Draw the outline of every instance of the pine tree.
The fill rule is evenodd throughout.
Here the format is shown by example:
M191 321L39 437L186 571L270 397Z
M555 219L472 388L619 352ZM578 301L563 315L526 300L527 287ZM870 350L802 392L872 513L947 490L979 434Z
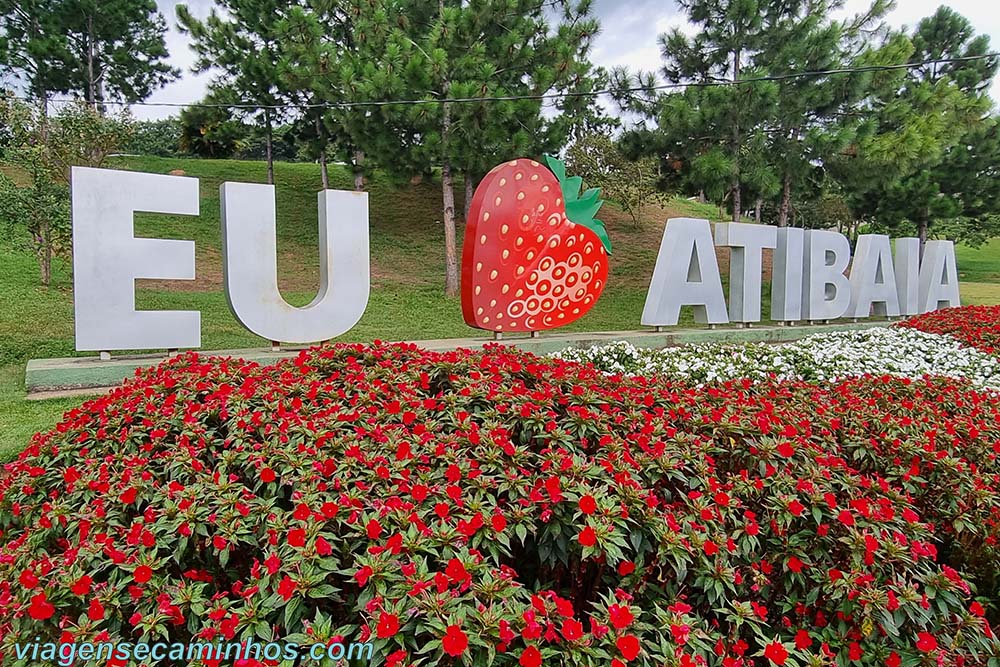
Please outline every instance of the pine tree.
M109 98L130 102L144 100L155 89L176 78L180 73L166 63L168 55L164 40L166 25L153 0L0 0L0 62L15 72L31 96L38 98L44 106L52 93L78 93L97 109L103 109L103 101Z
M780 79L773 119L767 123L768 141L766 151L777 179L778 196L776 222L779 227L787 226L795 188L804 184L816 168L847 147L853 138L857 117L853 112L870 89L873 74L824 74ZM843 4L842 0L811 0L807 2L790 3L784 12L771 16L767 32L771 35L758 59L769 75L778 77L805 72L824 72L867 65L874 58L866 36L883 30L881 23L889 3L879 0L862 14L839 21L831 20L831 14Z
M63 0L65 7L67 36L74 56L73 87L95 108L103 110L105 101L111 99L133 102L144 100L156 89L177 78L181 73L167 63L168 55L164 38L167 26L164 18L157 9L155 0Z
M839 169L852 173L855 208L863 215L874 217L880 226L894 233L915 231L924 245L936 226L946 221L964 220L956 229L976 238L976 224L989 225L1000 209L1000 202L985 192L979 179L990 178L998 158L992 118L988 117L991 103L985 92L998 68L996 57L976 60L919 65L896 77L897 84L884 89L871 112L870 132L857 143L857 154ZM911 39L905 41L909 48L908 60L913 64L988 54L988 38L976 36L968 20L944 6L919 23Z
M583 116L588 103L582 97L556 105L551 117L544 116L540 99L478 100L499 97L521 98L594 86L596 75L586 56L598 23L589 17L590 2L539 0L440 0L436 5L418 0L386 1L383 5L390 30L374 34L355 72L357 80L368 82L359 93L370 99L406 98L424 101L418 104L382 106L371 114L379 119L379 130L353 136L378 163L399 174L428 173L440 167L446 263L445 290L449 297L458 293L458 241L455 206L455 176L464 171L468 189L485 170L504 159L560 149L575 121ZM554 4L562 10L558 26L551 25L549 11ZM473 98L474 102L447 102Z
M274 126L281 118L284 112L281 106L285 99L279 72L279 64L282 56L281 25L293 4L282 0L218 0L210 14L203 22L192 15L186 5L177 5L177 14L181 28L192 36L194 48L199 57L195 65L195 71L214 71L217 75L212 88L229 90L244 104L253 105L257 108L251 112L264 131L268 183L274 183L273 150Z
M363 0L308 0L301 5L291 8L286 21L280 26L283 49L279 67L279 76L284 87L295 100L308 106L298 123L312 153L319 159L326 184L325 163L330 156L352 165L356 190L363 190L365 181L365 156L361 144L366 137L379 133L378 112L373 107L343 106L377 99L372 90L373 83L357 73L365 68L365 59L377 49L372 42L382 44L388 28L385 3Z
M679 5L699 31L690 38L677 28L659 38L664 59L661 74L668 83L693 84L683 90L656 95L632 108L646 114L657 126L659 147L673 150L668 160L685 173L686 183L701 183L700 191L709 191L720 204L728 200L734 221L740 220L744 207L742 194L746 185L763 192L773 188L773 177L767 173L759 152L765 144L761 133L767 119L773 116L778 90L776 83L756 80L767 73L756 60L774 36L769 30L796 3L776 0L679 0ZM729 86L699 86L721 82L734 82Z
M65 24L66 16L62 0L0 0L0 64L21 81L28 95L39 100L43 114L47 112L48 100L52 94L69 92L72 87L69 74L73 57L69 47Z

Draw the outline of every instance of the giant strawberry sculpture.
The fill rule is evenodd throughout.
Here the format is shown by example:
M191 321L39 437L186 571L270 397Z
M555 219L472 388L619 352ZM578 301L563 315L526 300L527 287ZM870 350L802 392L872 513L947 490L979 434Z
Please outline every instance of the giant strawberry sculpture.
M547 167L534 160L516 159L497 166L488 173L477 188L470 206L464 242L462 276L462 304L464 320L471 326L500 333L535 331L560 327L581 317L594 305L607 283L610 243L603 222L593 218L602 204L598 190L590 189L581 194L582 178L566 178L564 163L546 156Z

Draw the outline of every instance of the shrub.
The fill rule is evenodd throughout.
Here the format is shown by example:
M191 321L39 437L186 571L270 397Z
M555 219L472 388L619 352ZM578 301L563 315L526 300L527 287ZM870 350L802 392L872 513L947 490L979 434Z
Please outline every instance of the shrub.
M124 152L128 153L166 157L177 157L181 155L180 145L182 126L178 117L169 117L164 119L141 121L135 122L135 132L133 136L123 148Z
M0 651L11 665L13 643L33 640L247 638L327 641L332 635L371 641L386 664L567 665L831 664L943 665L982 664L1000 658L1000 648L963 572L996 571L998 399L954 380L865 377L823 387L800 383L730 383L700 390L651 378L608 376L590 367L495 347L479 352L429 353L408 345L319 347L275 366L186 354L69 413L54 431L36 436L0 483Z
M913 317L897 324L896 326L911 328L930 333L950 335L966 344L991 354L1000 354L1000 306L964 306L934 311Z
M71 247L70 201L69 190L70 170L72 166L100 167L109 155L132 135L132 121L127 111L117 114L101 114L82 102L68 104L51 117L8 94L0 94L0 123L4 128L3 160L11 170L11 174L0 173L0 230L8 237L30 248L38 260L41 284L49 286L53 257L69 253Z

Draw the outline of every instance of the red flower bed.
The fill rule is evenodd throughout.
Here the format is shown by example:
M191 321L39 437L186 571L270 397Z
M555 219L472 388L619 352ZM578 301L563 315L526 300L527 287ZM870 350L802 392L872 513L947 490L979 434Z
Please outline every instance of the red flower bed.
M997 572L1000 399L954 381L860 378L832 385L739 383L700 389L602 375L591 368L494 347L484 352L429 353L412 347L378 345L321 347L275 367L186 355L73 412L52 432L36 437L0 484L0 650L9 660L16 642L154 637L178 641L282 637L300 641L370 640L387 664L605 665L802 665L852 661L874 665L982 665L1000 653L983 608Z
M966 344L992 354L1000 353L1000 306L964 306L935 311L909 318L896 326L909 327L930 333L951 335Z

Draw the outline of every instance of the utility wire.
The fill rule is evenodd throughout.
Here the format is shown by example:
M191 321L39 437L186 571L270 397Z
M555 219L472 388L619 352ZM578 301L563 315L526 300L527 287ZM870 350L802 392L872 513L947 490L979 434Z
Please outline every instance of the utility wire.
M241 103L216 103L128 102L108 100L100 101L105 105L154 107L254 109L344 109L364 107L380 107L396 105L408 105L538 100L545 100L639 93L695 87L700 88L742 85L764 82L778 82L800 78L829 76L843 74L854 74L913 69L929 65L967 62L1000 57L1000 51L980 55L935 59L890 65L878 65L797 72L737 79L714 79L703 81L681 82L623 88L609 88L592 91L570 91L551 93L499 96L464 97L374 101L265 104ZM48 101L55 103L66 103L79 101L71 98L55 98ZM23 96L17 96L25 101L31 98Z

